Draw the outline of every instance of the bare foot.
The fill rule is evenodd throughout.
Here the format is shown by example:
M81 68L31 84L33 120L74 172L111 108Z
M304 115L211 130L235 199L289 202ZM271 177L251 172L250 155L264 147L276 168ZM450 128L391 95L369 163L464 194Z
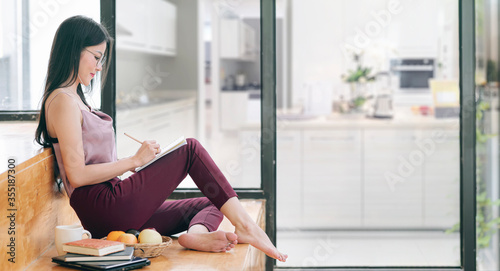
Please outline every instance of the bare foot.
M253 223L252 224L240 227L236 227L235 232L237 234L239 243L248 243L260 250L270 257L276 259L280 261L285 262L288 256L288 255L281 253L277 249L272 243L266 233L259 227Z
M234 233L221 231L214 231L216 232L198 233L186 233L179 236L178 241L180 245L186 248L200 251L213 252L225 252L231 250L237 244L237 240L238 236Z

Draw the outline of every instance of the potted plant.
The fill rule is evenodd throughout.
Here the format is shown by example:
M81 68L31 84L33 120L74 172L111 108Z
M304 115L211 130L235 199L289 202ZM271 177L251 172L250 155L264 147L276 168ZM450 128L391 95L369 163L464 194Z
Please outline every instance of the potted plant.
M366 67L362 65L362 52L360 53L353 53L353 60L355 63L356 68L353 70L349 69L346 74L342 74L341 79L350 85L351 97L349 104L350 109L354 111L359 111L364 104L367 98L367 83L375 81L375 77L372 73L372 67Z
M490 104L484 101L478 100L476 103L476 180L477 187L476 198L476 233L477 237L476 241L478 250L478 261L481 265L481 251L484 251L490 247L492 240L500 225L500 217L492 212L495 206L500 206L500 200L492 200L487 189L487 181L485 177L487 158L487 144L488 140L498 135L495 134L490 134L486 133L483 127L484 113L490 109ZM458 222L445 232L448 233L458 232L460 229L460 222ZM478 87L480 94L485 86L480 84Z

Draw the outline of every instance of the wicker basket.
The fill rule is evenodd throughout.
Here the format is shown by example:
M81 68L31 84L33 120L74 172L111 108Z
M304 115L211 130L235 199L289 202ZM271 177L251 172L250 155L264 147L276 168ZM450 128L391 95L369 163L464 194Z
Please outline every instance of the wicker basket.
M171 238L166 236L162 236L162 243L158 244L149 244L145 243L141 244L142 243L134 244L126 244L126 246L133 247L134 247L134 256L139 257L151 258L156 257L162 254L165 248L171 245L172 244L172 240Z
M128 247L134 247L134 256L138 257L149 258L157 257L163 253L164 249L172 244L172 240L171 238L166 236L162 236L162 243L158 244L136 243L138 244L124 244ZM106 237L102 238L105 239Z

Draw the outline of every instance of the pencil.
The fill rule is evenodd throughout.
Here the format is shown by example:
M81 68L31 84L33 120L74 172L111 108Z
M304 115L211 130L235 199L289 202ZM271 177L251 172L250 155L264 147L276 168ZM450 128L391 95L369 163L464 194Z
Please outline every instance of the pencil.
M123 134L125 135L139 143L141 144L144 143L135 138L126 133Z

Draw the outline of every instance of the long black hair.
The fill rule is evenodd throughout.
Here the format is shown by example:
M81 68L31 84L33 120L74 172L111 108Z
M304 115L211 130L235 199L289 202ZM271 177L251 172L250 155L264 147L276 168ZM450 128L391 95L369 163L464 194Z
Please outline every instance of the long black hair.
M86 47L100 44L105 41L107 46L104 55L107 60L102 68L101 75L102 85L104 84L110 61L110 57L111 47L113 42L111 37L104 26L87 17L78 15L69 18L62 22L57 31L54 38L51 50L41 108L38 121L39 121L35 136L35 141L44 147L50 147L52 144L49 139L45 116L45 106L47 99L54 90L72 85L78 78L79 66L81 53ZM77 85L77 93L83 102L88 105L80 84ZM91 79L91 90L95 84L94 79Z

